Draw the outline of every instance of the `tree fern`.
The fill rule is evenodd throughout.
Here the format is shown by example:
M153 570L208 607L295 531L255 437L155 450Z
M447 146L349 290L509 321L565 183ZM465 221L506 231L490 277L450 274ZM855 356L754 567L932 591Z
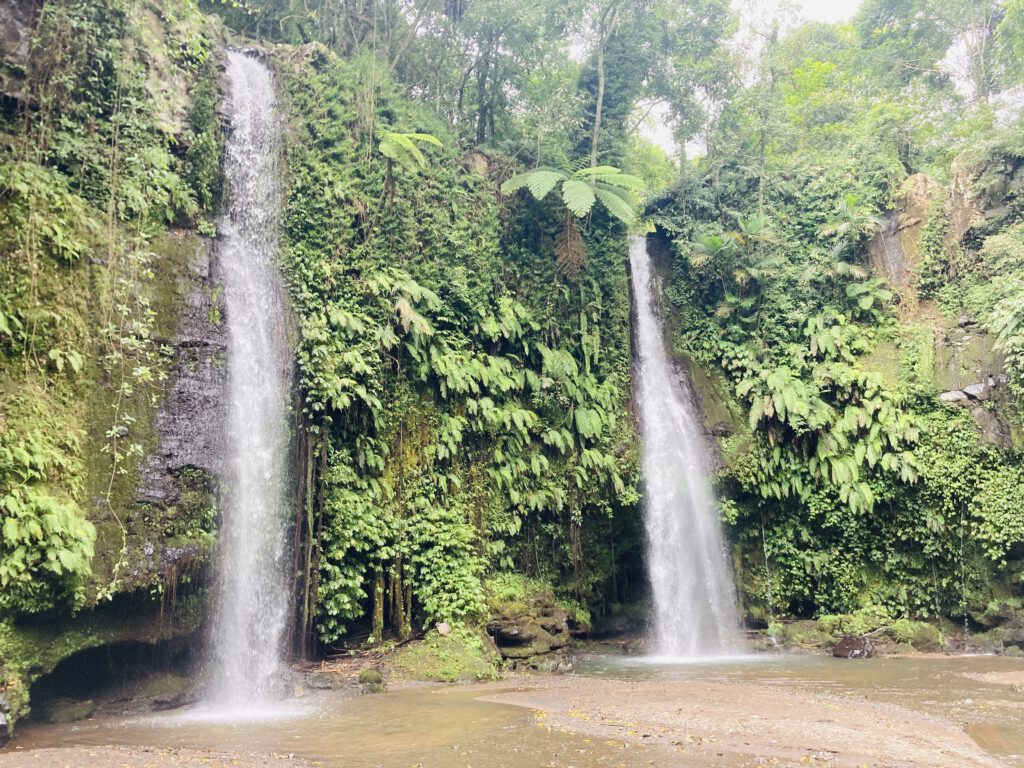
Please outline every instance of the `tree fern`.
M543 166L514 176L501 185L502 194L509 195L525 188L538 200L542 200L561 184L561 200L570 213L562 232L556 237L556 254L560 270L574 278L586 263L586 251L582 236L573 218L584 218L591 213L596 203L600 202L610 215L628 225L633 223L635 216L633 193L643 188L643 181L612 166L601 166L584 168L571 173L555 168Z
M439 148L443 146L441 141L435 136L425 133L403 133L391 131L383 128L377 130L378 149L386 158L410 170L424 170L427 166L427 158L416 143L423 143L430 144Z

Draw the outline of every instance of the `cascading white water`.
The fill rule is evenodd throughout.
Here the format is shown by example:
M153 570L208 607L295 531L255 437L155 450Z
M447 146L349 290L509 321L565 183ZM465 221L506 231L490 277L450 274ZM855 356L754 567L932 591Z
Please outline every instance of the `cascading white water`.
M724 548L717 506L708 481L707 450L684 379L679 375L666 350L658 308L658 291L644 237L630 239L630 261L636 312L635 398L640 417L644 487L644 515L647 538L647 563L654 604L652 651L659 656L686 658L728 654L739 649L739 630L734 590Z
M218 223L218 255L223 277L228 343L228 407L226 445L222 483L222 520L218 544L216 612L213 623L210 698L220 705L250 704L271 698L279 681L290 595L286 575L286 532L288 525L286 490L289 437L288 413L291 367L282 293L276 265L278 217L280 208L278 119L273 76L264 64L241 51L228 53L226 107L230 122L224 162L228 204Z

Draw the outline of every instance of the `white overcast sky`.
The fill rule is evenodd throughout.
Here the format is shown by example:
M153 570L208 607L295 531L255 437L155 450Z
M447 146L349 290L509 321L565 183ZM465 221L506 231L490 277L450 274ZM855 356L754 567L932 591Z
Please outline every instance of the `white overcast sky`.
M789 4L797 6L803 19L831 23L849 20L856 12L863 0L789 0ZM663 107L656 107L640 129L641 133L646 136L670 154L674 154L676 150L670 126L666 124L667 110ZM763 13L771 14L770 8L777 8L787 0L732 0L733 8L743 16L751 12L758 16ZM687 146L688 154L702 151L696 146Z
M860 4L860 0L797 0L797 4L801 7L805 18L813 20L828 22L844 21L853 16Z

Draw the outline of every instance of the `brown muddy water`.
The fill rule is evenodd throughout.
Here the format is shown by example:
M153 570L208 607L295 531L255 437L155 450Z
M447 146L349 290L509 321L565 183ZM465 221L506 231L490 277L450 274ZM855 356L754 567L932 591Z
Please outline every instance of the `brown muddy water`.
M481 697L544 686L543 679L518 678L488 685L399 687L383 694L352 697L330 691L307 695L274 711L249 713L243 721L211 715L197 708L129 718L99 718L62 726L26 725L0 757L5 766L18 751L50 747L120 745L289 754L329 768L409 767L430 768L588 768L601 766L704 765L656 745L591 737L548 727L543 714L512 706L481 701ZM566 682L583 692L598 680L664 682L667 687L682 680L777 686L784 690L828 695L841 708L845 700L882 702L943 718L967 732L986 753L1008 766L1024 766L1024 661L997 657L905 657L850 661L818 656L767 655L697 664L669 664L624 657L595 656L584 659ZM755 756L722 756L715 765L766 765Z

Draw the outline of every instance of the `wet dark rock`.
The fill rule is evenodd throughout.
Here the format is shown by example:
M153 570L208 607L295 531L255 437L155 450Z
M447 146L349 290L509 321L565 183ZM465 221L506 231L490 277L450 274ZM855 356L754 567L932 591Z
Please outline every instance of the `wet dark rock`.
M487 623L487 633L492 635L499 646L504 645L522 645L530 642L535 638L537 633L529 625L523 624L514 619L496 619Z
M0 67L0 93L18 102L24 98L24 69L28 62L30 52L33 29L43 4L43 0L0 0L0 60L8 66Z
M170 234L163 247L168 267L175 274L159 276L174 281L173 291L178 297L180 315L169 344L173 351L170 367L170 381L155 420L159 449L142 464L136 498L138 503L167 507L178 503L184 490L181 476L187 471L200 472L212 478L219 474L226 409L225 399L227 335L223 321L223 301L211 244L187 233Z
M192 704L198 699L192 691L183 690L175 693L171 693L155 696L151 700L151 709L154 711L163 711L175 709Z
M574 666L571 660L559 655L538 657L525 664L531 669L552 674L565 674L570 673L574 670Z
M318 671L313 671L306 674L303 678L303 687L313 690L330 690L335 687L337 676L328 672Z
M833 648L833 656L837 658L856 659L874 657L874 648L870 639L866 637L848 636L841 637Z
M728 437L733 434L733 429L727 422L720 422L713 425L710 430L711 435L722 438Z
M971 414L980 432L981 442L1004 448L1012 448L1013 444L1012 432L1005 420L1001 418L998 411L992 410L981 404L975 404L971 410Z
M565 610L558 606L551 592L536 592L528 600L496 601L491 603L492 618L486 625L487 633L492 636L499 653L506 659L526 659L547 654L565 647L570 639L569 618Z

